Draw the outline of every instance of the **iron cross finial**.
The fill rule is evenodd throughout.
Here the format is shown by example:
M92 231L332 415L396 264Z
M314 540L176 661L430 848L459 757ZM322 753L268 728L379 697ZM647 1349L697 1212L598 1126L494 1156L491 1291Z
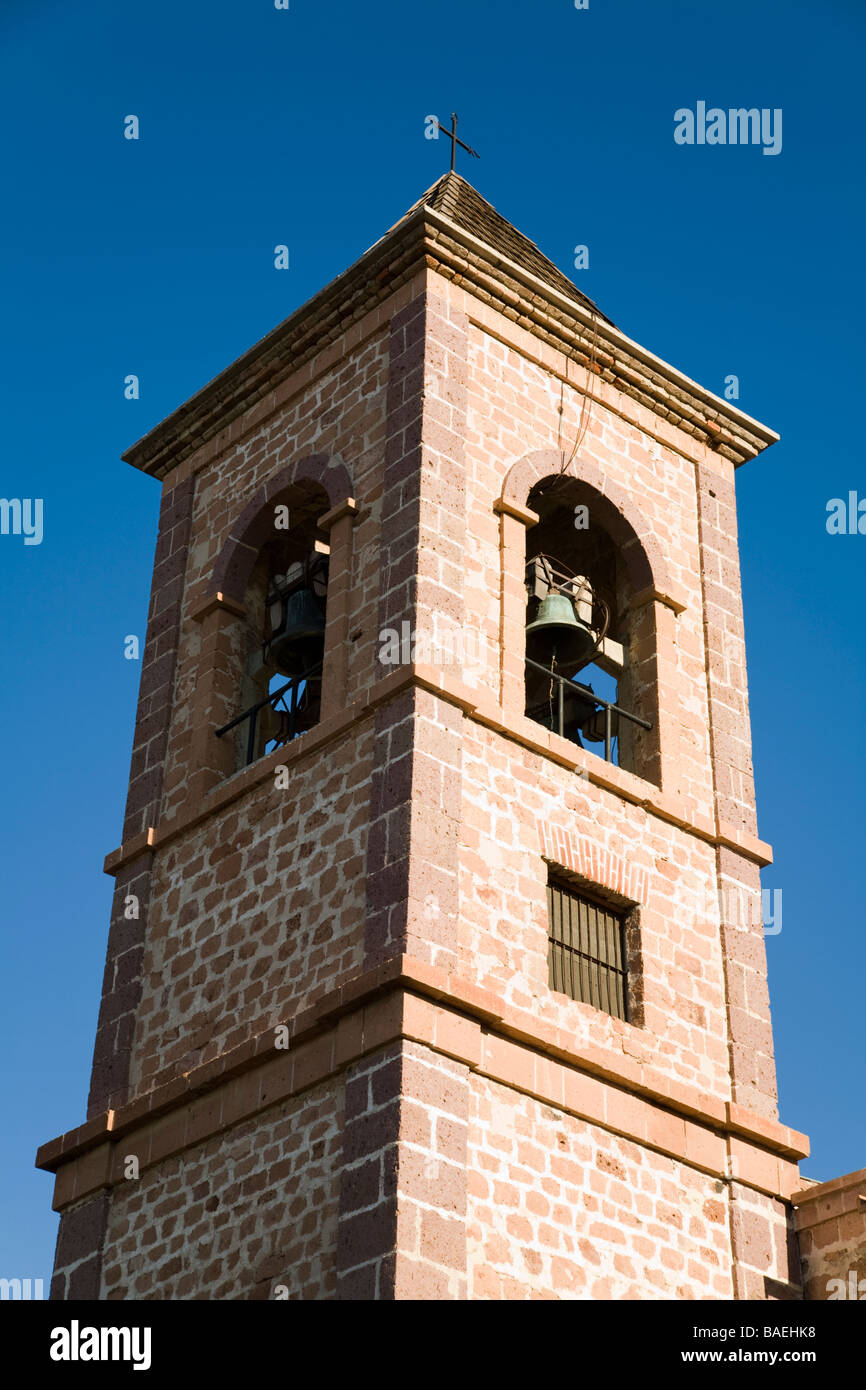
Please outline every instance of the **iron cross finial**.
M451 171L455 171L456 146L459 145L473 157L480 158L478 152L456 136L458 119L457 112L451 112L451 127L450 131L439 122L438 118L436 118L438 130L442 131L451 141L451 158L450 167Z

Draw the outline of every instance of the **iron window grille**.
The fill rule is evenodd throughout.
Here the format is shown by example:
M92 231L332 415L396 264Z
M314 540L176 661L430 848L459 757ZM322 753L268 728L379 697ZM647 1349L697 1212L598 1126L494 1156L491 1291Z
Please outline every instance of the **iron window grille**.
M549 928L548 942L549 987L554 991L588 1004L617 1018L628 1021L628 989L624 914L600 903L551 877L547 887Z

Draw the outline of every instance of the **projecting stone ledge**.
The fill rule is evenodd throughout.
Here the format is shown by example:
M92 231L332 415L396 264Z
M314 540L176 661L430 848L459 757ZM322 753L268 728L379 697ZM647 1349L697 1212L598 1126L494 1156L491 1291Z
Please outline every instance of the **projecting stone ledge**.
M825 1182L814 1184L793 1194L795 1227L798 1232L803 1272L804 1296L807 1300L819 1301L848 1300L866 1301L866 1168Z

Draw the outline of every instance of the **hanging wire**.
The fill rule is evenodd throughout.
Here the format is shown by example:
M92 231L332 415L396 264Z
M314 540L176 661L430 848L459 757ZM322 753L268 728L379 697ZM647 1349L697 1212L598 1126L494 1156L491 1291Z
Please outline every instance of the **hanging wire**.
M595 372L598 342L598 320L596 314L592 313L593 334L591 344L590 355L586 368L586 380L577 432L569 458L560 467L560 474L566 473L571 463L584 441L592 416L592 408L594 401L590 389L590 381ZM560 437L557 443L561 443L561 422L562 416L560 412Z

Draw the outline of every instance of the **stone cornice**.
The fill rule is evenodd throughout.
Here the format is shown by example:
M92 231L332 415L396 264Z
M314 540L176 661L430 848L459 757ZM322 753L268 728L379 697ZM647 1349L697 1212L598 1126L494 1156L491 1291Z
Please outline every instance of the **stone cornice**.
M381 305L424 266L466 288L471 294L564 350L583 367L591 363L599 376L738 465L777 440L775 433L685 376L584 307L496 252L436 210L421 207L397 225L355 262L122 455L129 464L160 479L274 389L286 374L308 362L370 310Z
M427 208L428 219L440 229L437 243L440 259L435 268L527 328L552 340L559 336L583 367L592 363L598 375L688 433L696 435L711 448L739 465L779 439L775 432L705 388L627 336L621 330L490 248L439 212Z
M222 1056L167 1081L116 1110L110 1110L40 1147L35 1166L58 1174L53 1206L59 1210L99 1189L124 1181L125 1158L134 1153L145 1168L201 1142L328 1078L368 1052L400 1038L415 1041L462 1062L489 1079L521 1091L725 1180L729 1178L786 1199L800 1184L795 1161L809 1154L806 1137L782 1124L674 1080L650 1066L591 1044L576 1044L571 1033L512 1005L465 980L407 956L399 956L368 973L348 978L287 1023L287 1048L277 1048L274 1027L265 1023L244 1042Z
M467 717L578 774L586 780L705 842L728 848L764 867L772 862L772 847L741 828L721 822L716 823L692 811L682 799L585 750L527 718L509 719L490 691L467 686L448 673L420 663L403 666L376 683L362 699L320 723L296 740L275 750L214 788L204 799L192 798L172 816L108 853L103 870L113 876L146 851L159 850L274 775L277 766L297 764L350 732L354 726L370 719L377 708L412 686L424 689L462 710Z
M424 210L419 209L275 328L122 455L124 461L160 479L219 431L272 391L288 371L298 370L363 315L380 304L425 265Z
M200 623L214 611L224 611L234 616L242 618L246 616L246 610L244 606L218 590L214 595L205 593L194 601L189 615L192 621Z
M824 1182L817 1182L792 1194L792 1201L799 1210L799 1227L820 1223L848 1211L866 1212L866 1169L861 1169Z

